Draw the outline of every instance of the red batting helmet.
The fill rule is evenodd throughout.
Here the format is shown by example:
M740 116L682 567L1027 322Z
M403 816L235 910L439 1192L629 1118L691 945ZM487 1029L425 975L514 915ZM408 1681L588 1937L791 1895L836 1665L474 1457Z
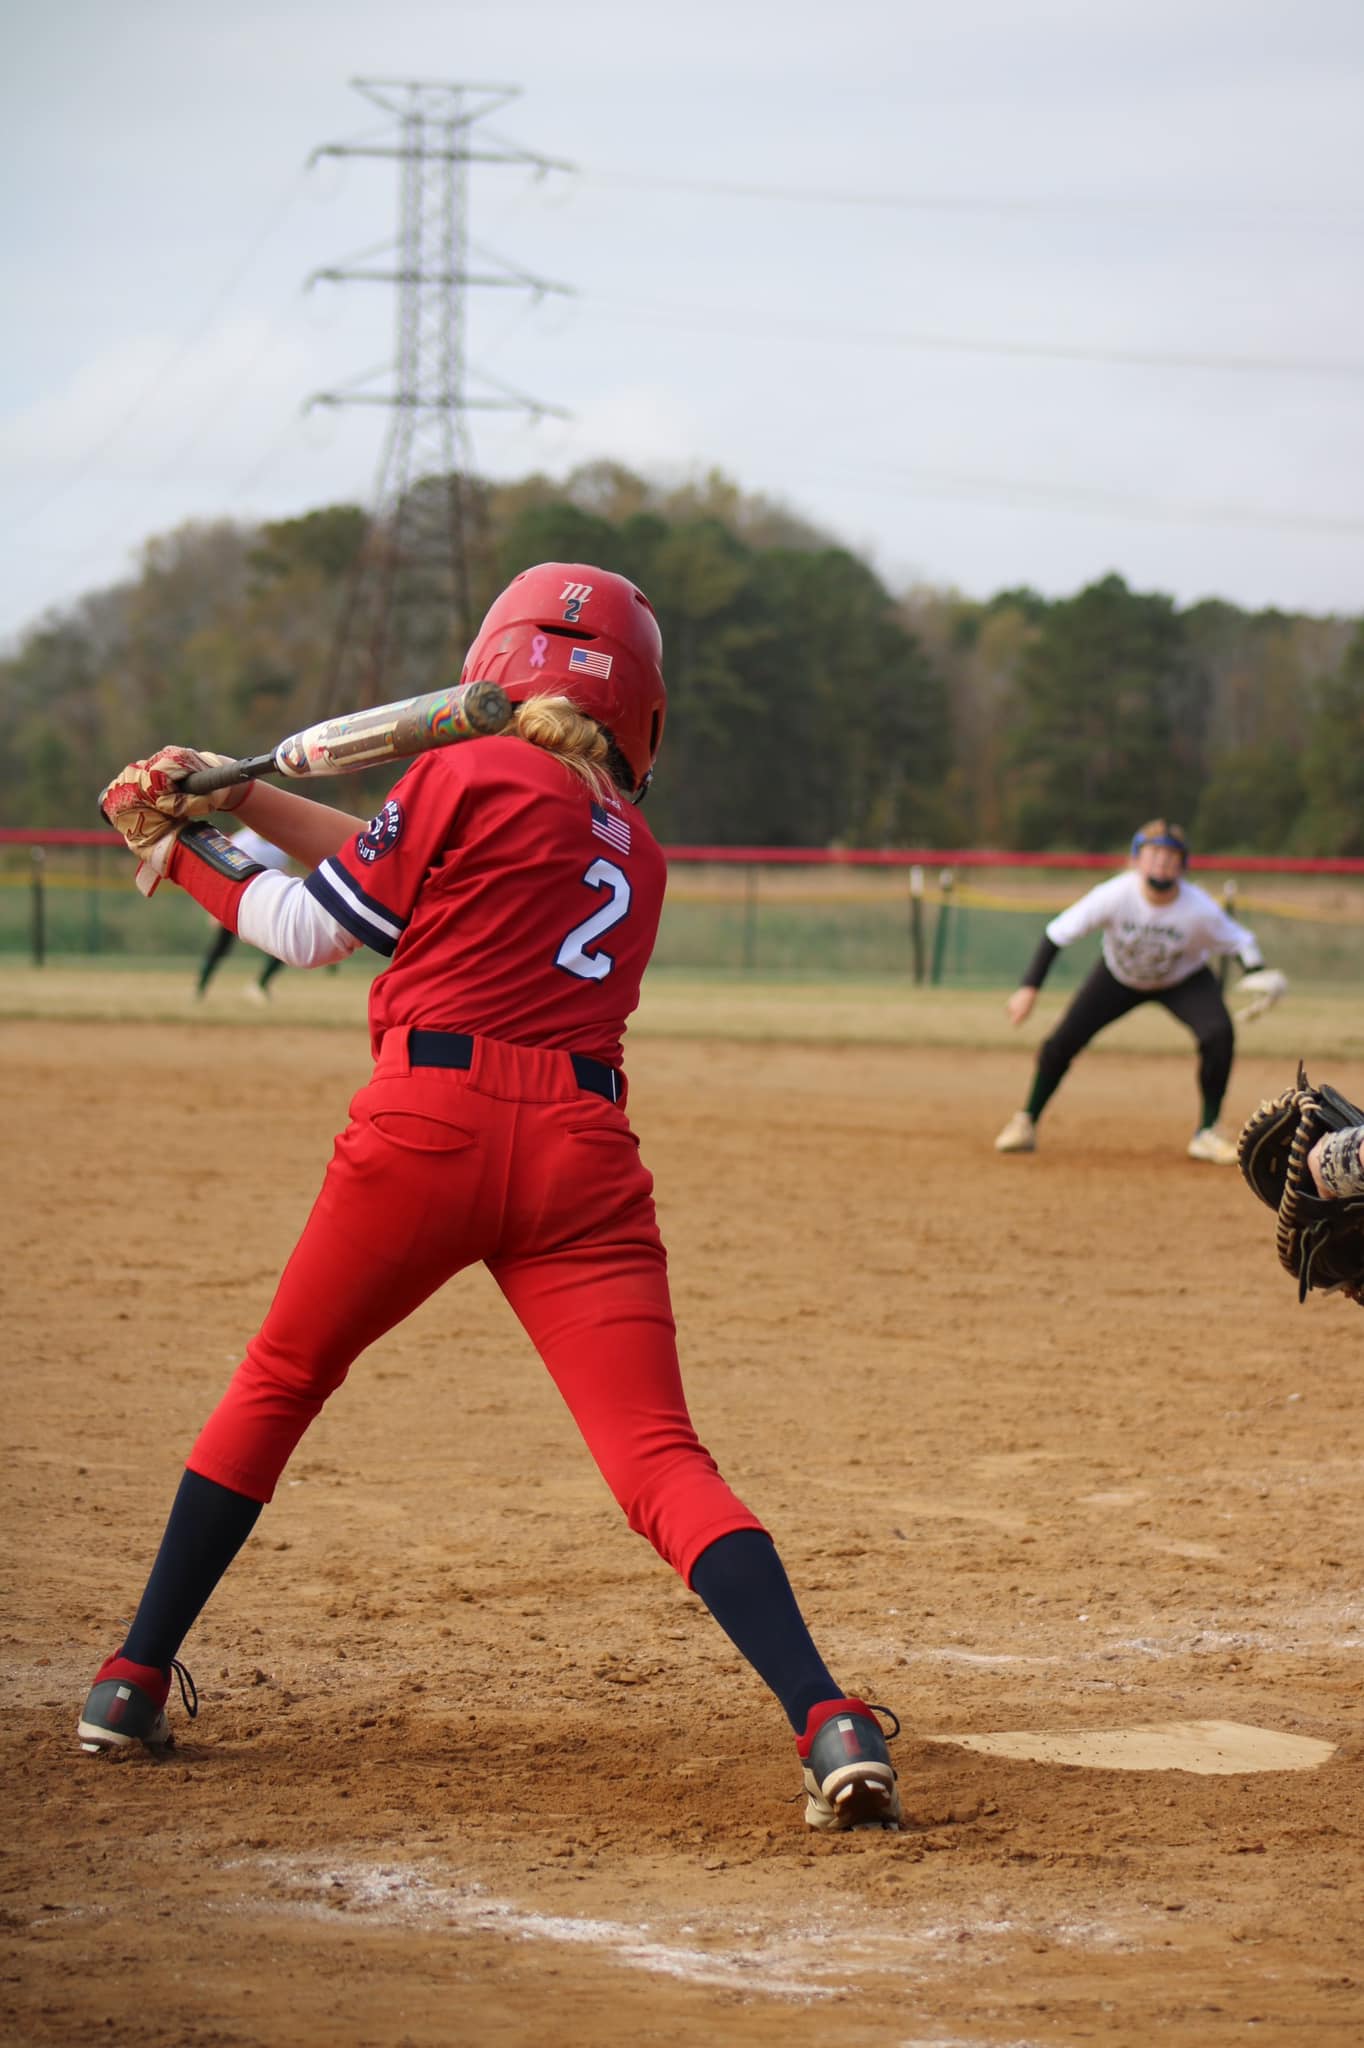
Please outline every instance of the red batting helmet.
M489 680L499 684L514 703L545 694L563 694L609 733L634 778L633 800L640 801L648 787L666 716L666 692L661 668L662 642L656 615L644 593L622 575L585 564L544 563L521 572L492 604L464 663L462 681Z

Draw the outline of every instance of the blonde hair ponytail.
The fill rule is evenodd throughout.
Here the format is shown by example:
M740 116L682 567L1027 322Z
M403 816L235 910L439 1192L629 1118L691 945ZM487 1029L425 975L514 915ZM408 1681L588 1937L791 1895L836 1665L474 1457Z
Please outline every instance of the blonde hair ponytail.
M617 793L610 766L610 743L603 729L564 695L547 695L531 698L515 707L509 729L522 739L552 755L585 784L595 797L609 797Z

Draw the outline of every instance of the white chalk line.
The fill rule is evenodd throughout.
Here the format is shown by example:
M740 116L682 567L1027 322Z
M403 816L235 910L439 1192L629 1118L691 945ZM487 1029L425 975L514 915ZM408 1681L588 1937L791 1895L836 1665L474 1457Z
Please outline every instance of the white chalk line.
M863 1643L860 1654L892 1658L902 1664L929 1663L983 1667L1031 1667L1052 1669L1118 1661L1127 1656L1168 1662L1244 1649L1284 1656L1312 1656L1334 1651L1364 1650L1364 1633L1301 1632L1289 1637L1269 1630L1207 1628L1180 1635L1105 1637L1091 1647L1055 1652L1013 1651L983 1651L952 1644ZM1080 1611L1072 1620L1077 1627L1091 1626L1089 1614Z
M1111 1952L1141 1947L1141 1941L1097 1919L1027 1920L1005 1917L892 1927L846 1906L835 1923L816 1920L782 1924L753 1919L737 1923L732 1915L695 1913L679 1923L658 1919L635 1922L542 1912L491 1893L478 1881L443 1882L409 1865L358 1861L316 1863L297 1857L251 1860L297 1895L285 1910L315 1918L360 1917L370 1924L497 1935L512 1940L593 1949L621 1965L698 1986L746 1991L772 1998L814 2000L846 1994L868 1978L890 1976L924 1984L947 1968L953 1975L1002 1963L1019 1939L1062 1947ZM256 1914L269 1902L241 1900L235 1910Z

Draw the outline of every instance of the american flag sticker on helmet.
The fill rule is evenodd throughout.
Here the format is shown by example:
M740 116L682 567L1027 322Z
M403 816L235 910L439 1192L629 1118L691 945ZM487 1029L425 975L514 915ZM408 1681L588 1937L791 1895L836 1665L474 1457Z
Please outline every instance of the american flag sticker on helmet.
M612 656L576 646L570 651L569 662L570 669L601 678L609 678L612 667Z
M622 854L629 854L631 844L630 822L595 801L591 804L591 829L594 835L606 841L613 849Z

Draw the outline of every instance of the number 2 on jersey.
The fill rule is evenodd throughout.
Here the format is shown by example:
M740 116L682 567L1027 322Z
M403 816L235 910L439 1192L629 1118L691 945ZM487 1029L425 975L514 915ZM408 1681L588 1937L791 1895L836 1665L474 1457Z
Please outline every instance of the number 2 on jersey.
M582 877L584 884L595 890L610 890L609 899L596 911L567 934L556 955L556 965L581 978L597 981L604 979L613 969L615 962L610 953L591 953L587 949L624 918L630 908L631 890L627 877L615 864L603 858L593 862Z

